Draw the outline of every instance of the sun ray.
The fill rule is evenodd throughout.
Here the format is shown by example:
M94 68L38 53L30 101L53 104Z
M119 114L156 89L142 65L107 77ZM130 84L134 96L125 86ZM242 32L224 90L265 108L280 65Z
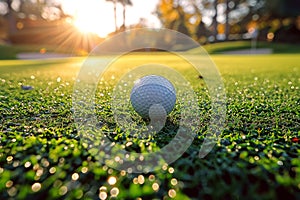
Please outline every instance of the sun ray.
M55 51L62 52L71 52L74 54L78 54L78 53L82 54L84 52L89 52L95 45L102 40L95 35L97 34L89 33L83 33L78 30L73 24L67 23L62 20L55 23L50 23L42 27L29 29L22 31L23 37L21 38L27 38L22 42L27 43L29 42L37 44L41 43L42 40L44 44L54 47L55 45Z
M84 34L88 34L91 33L96 34L100 37L106 37L109 33L114 31L115 27L114 28L114 23L112 7L110 4L103 1L95 0L86 1L86 2L76 0L71 2L65 2L65 8L66 6L73 17L73 24L78 30Z

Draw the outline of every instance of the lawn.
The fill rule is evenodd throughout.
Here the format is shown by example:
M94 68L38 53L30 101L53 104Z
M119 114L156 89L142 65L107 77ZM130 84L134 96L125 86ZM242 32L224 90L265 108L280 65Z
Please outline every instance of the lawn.
M208 44L203 46L208 53L213 54L221 54L226 51L233 51L247 49L251 49L252 45L251 41L233 41L229 42L223 42L211 44ZM299 45L295 44L281 43L269 42L261 41L257 41L256 46L254 46L258 49L265 48L274 50L273 51L273 53L280 54L293 54L300 53L300 49ZM196 50L191 50L194 51L198 51Z
M72 55L77 56L83 56L87 54L84 50L80 49L74 50L74 48L59 47L55 46L47 45L0 45L0 60L13 59L17 59L17 54L27 52L32 52L39 53L41 50L50 53L60 53ZM252 45L251 41L232 41L230 42L223 42L204 45L203 44L203 48L210 54L222 54L222 52L248 49L252 49ZM300 54L300 46L296 44L273 43L269 42L258 41L256 46L258 49L263 48L272 49L273 53L280 54ZM196 48L190 51L192 53L199 53L199 49Z
M109 77L114 76L113 80L105 79L95 95L97 104L96 109L97 116L102 120L99 127L117 143L132 142L130 150L138 152L159 150L173 138L180 107L176 107L169 117L165 129L148 139L130 138L127 133L115 126L110 105L112 87L116 79L121 76L128 67L142 63L147 59L157 60L171 65L191 82L198 97L200 119L201 123L192 144L178 160L155 171L143 174L137 174L115 170L100 162L81 140L74 122L72 103L73 86L84 58L69 58L43 61L35 60L9 60L0 62L0 178L0 199L110 199L192 199L300 199L300 112L300 59L299 54L283 54L248 56L213 55L212 59L216 63L224 82L227 98L226 125L212 151L204 158L200 159L197 154L204 139L210 114L209 97L206 87L198 74L188 68L187 63L181 60L173 60L162 53L147 56L138 53L116 62L115 70L108 72ZM22 90L20 85L33 86L33 90Z

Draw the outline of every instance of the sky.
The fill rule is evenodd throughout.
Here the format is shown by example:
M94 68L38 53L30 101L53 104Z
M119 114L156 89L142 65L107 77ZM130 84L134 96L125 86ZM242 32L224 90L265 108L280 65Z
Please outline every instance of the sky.
M114 23L113 2L106 2L106 0L60 0L66 13L73 15L75 18L74 24L80 29L84 32L96 32L99 36L104 37L109 33L114 31L115 28ZM133 6L127 6L126 19L126 26L137 24L141 18L145 18L147 21L147 26L150 27L157 28L161 26L160 21L153 13L159 0L132 0ZM122 14L123 10L122 6L118 4L117 9L117 16L118 20L117 23L119 27L122 25Z

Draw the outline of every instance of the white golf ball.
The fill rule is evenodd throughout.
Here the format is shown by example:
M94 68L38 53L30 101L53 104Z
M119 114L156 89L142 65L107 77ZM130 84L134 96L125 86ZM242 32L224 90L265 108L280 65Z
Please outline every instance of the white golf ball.
M130 97L131 103L135 111L143 118L163 118L167 115L173 110L176 100L176 92L174 87L170 81L165 78L161 76L153 75L149 75L141 78L136 81L131 92Z

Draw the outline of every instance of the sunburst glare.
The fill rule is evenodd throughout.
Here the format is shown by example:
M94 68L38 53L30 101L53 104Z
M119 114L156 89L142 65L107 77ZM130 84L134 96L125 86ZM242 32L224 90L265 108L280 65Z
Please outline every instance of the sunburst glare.
M94 0L86 1L72 0L74 1L67 0L62 1L64 9L68 12L73 16L73 23L75 27L79 29L79 31L85 34L92 33L96 34L100 37L106 37L109 33L114 31L114 24L112 15L111 10L112 10L111 5L106 3L102 1Z

